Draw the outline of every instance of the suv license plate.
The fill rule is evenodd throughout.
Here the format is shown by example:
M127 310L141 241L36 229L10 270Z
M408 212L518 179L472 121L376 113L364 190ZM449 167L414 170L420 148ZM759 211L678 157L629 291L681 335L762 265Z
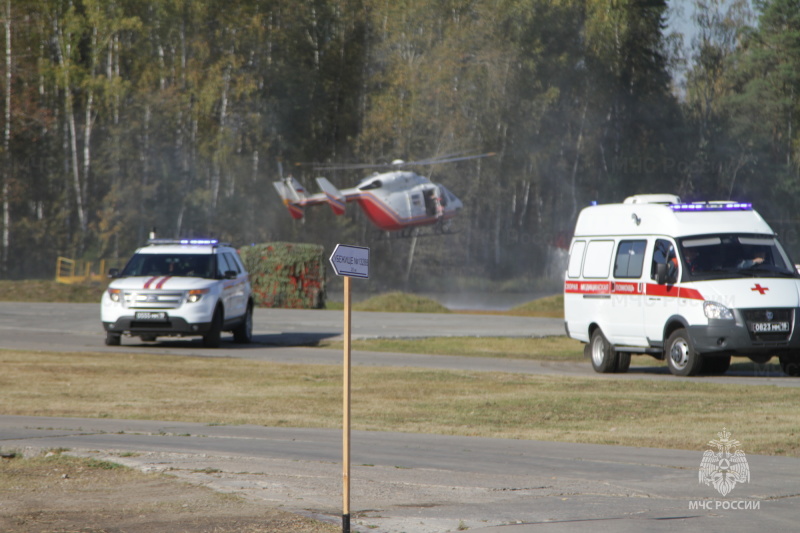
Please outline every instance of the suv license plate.
M758 333L782 333L790 331L790 327L789 322L757 322L752 324L753 332Z
M167 316L166 312L135 312L135 320L154 321L167 321Z

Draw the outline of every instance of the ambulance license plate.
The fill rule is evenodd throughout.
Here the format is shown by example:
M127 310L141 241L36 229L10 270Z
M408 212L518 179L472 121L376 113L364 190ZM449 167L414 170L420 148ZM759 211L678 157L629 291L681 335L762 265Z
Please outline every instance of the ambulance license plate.
M780 322L760 322L752 323L752 328L753 332L758 333L784 333L790 331L790 326L789 322L784 321Z
M166 312L135 312L135 320L150 321L167 321L167 316Z

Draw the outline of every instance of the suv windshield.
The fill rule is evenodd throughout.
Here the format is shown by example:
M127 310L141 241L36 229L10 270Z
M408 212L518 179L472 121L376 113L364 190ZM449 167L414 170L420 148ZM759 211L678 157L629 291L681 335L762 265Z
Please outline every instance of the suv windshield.
M798 273L790 259L777 240L772 235L740 234L719 234L698 236L684 238L679 241L684 268L684 279L699 280L750 277L798 277Z
M121 274L122 277L139 276L178 276L191 277L212 278L213 266L213 255L207 254L135 254L124 268Z

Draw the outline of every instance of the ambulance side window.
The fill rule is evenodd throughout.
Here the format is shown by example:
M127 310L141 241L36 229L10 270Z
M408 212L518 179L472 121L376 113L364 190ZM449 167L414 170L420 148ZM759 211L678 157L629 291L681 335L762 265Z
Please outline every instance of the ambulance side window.
M588 243L584 261L583 272L585 278L608 278L609 274L614 245L614 240L596 240Z
M651 279L656 280L656 274L659 263L667 266L667 283L674 283L677 278L677 257L674 244L670 241L663 239L657 239L655 243L650 275Z
M646 240L636 240L634 241L620 241L617 252L614 269L614 278L640 278L643 271L644 257L647 243Z
M585 241L574 241L569 258L568 271L568 278L576 278L580 277L581 269L586 243Z

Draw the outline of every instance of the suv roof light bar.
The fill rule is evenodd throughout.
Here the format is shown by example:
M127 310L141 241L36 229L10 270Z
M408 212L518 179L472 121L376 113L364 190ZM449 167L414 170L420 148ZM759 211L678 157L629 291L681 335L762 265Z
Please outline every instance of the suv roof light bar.
M153 245L201 245L224 246L228 246L228 243L221 243L216 239L179 239L157 238L155 239L149 239L146 244Z

